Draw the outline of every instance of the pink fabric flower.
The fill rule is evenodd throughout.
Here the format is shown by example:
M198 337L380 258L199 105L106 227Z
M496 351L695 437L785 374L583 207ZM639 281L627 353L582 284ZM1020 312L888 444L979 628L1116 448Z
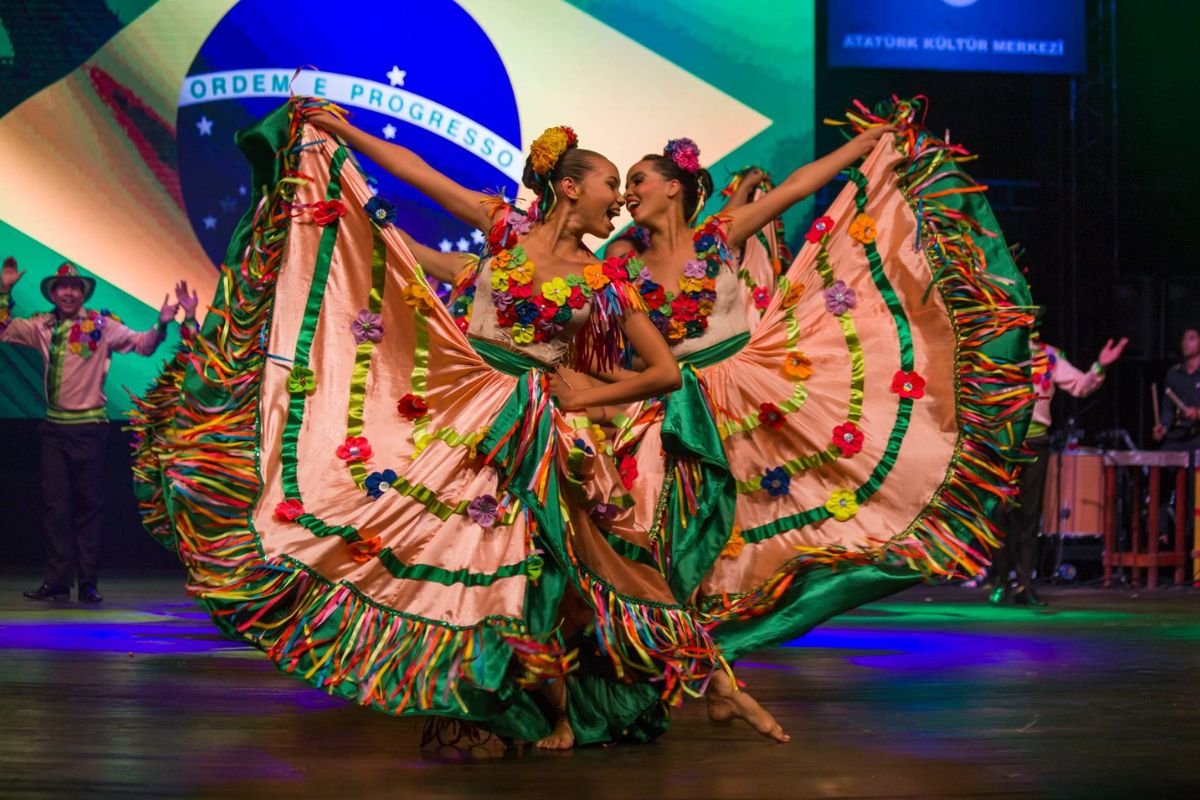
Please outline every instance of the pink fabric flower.
M684 276L692 278L701 279L706 276L707 264L704 260L693 259L686 262L683 272Z

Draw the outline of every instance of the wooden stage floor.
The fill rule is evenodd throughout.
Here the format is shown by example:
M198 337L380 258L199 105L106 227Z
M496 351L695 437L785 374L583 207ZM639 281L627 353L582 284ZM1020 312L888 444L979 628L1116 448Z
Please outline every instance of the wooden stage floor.
M764 652L739 664L739 675L794 737L788 745L768 744L743 727L711 725L698 701L677 712L671 732L651 745L582 749L564 754L419 750L420 723L352 707L276 671L258 652L222 638L183 593L179 575L108 577L101 586L109 600L100 607L27 602L19 594L37 583L27 575L3 574L0 585L0 797L262 797L545 798L746 798L1195 797L1200 786L1200 592L1191 589L1148 592L1078 588L1047 589L1048 610L990 608L982 591L951 587L918 588L838 618L787 647Z

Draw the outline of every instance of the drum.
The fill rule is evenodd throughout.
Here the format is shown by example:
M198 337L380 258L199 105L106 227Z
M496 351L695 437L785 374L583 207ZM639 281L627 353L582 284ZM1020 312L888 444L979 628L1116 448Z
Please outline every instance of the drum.
M1102 536L1104 531L1105 506L1102 450L1079 449L1060 453L1050 453L1043 503L1042 530L1045 535L1082 536Z

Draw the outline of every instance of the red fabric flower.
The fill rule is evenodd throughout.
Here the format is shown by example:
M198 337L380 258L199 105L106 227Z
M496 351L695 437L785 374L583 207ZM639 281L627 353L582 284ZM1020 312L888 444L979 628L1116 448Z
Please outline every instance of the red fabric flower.
M809 231L805 234L805 238L808 242L815 243L819 243L824 235L830 231L834 225L834 220L827 216L821 216L814 221Z
M833 433L833 442L842 452L842 456L851 456L861 451L863 446L864 436L863 432L852 422L847 422L834 428Z
M539 315L541 319L546 320L553 319L560 307L553 303L542 296L532 297L531 301L539 310Z
M896 372L892 383L891 390L903 398L918 399L923 398L926 380L915 371L907 372L901 370Z
M757 287L752 291L755 305L758 309L766 309L770 300L770 291L765 287Z
M638 476L637 462L632 455L627 454L621 457L618 467L622 483L626 490L630 490L634 482Z
M649 309L657 309L666 303L665 291L661 286L657 286L654 290L643 294L644 301Z
M428 412L428 406L422 397L413 393L409 393L404 396L398 401L397 408L399 414L409 420L415 420L425 416Z
M572 286L570 296L568 297L567 304L571 309L580 309L586 304L587 300L579 286Z
M291 498L277 504L274 511L275 515L278 519L290 522L294 521L300 516L306 513L300 500Z
M496 314L497 318L497 322L500 326L510 328L518 321L512 305L508 308L504 309L497 309Z
M467 333L469 328L469 321L464 317L459 317L455 319L456 325L463 334Z
M628 273L623 264L624 263L617 263L617 258L610 258L603 262L602 268L605 275L612 281L619 281L628 280Z
M507 214L503 214L491 229L487 238L489 252L494 253L514 247L518 240L517 236L506 223Z
M760 412L758 416L760 423L774 429L781 428L785 420L784 412L773 403L765 402L760 405Z
M514 281L510 280L508 292L516 299L530 299L532 296L532 283L519 284Z
M357 437L351 436L346 439L344 443L337 448L336 452L337 458L350 462L360 462L365 460L372 455L372 449L368 441L365 437Z
M339 200L332 200L320 201L313 206L312 214L314 222L320 226L325 226L335 221L346 214L346 210L344 204Z
M692 298L682 295L675 297L671 302L672 318L680 322L688 322L696 318L698 311L698 301Z

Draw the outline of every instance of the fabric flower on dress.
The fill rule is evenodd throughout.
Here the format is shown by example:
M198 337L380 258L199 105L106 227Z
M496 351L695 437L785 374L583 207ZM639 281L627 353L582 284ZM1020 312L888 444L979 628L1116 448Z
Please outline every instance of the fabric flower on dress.
M855 218L849 227L849 233L851 237L863 244L869 244L875 241L877 234L875 219L866 214L860 213Z
M337 448L336 454L339 459L349 462L360 462L365 460L371 456L373 451L368 441L365 437L359 437L351 436L346 438L345 442Z
M752 294L756 308L760 310L765 310L769 304L771 295L769 289L761 286L753 289Z
M561 277L555 277L551 281L543 282L541 286L542 292L542 296L549 302L560 306L566 304L571 294L571 289Z
M765 402L760 405L760 411L758 415L758 419L761 424L774 429L779 429L784 424L785 418L784 413L775 403Z
M312 206L312 217L314 222L318 225L323 227L334 222L346 214L346 210L344 204L339 200L334 199L330 200L319 201Z
M798 283L789 286L783 297L782 304L786 309L794 306L799 302L805 291L805 285Z
M428 415L428 407L423 397L413 393L408 393L401 398L397 404L397 410L400 415L410 420L416 420Z
M357 315L350 325L356 343L362 344L368 341L378 343L382 338L384 333L380 314L374 313L364 308Z
M915 371L907 372L900 370L894 375L891 390L903 398L914 399L919 399L923 397L926 384L926 380Z
M317 385L315 375L312 370L306 367L297 365L293 367L289 374L287 385L288 392L292 394L312 394L315 390Z
M620 508L614 504L603 502L599 502L591 510L591 515L600 521L609 522L616 518L620 511Z
M290 522L294 521L300 516L306 513L300 500L295 498L291 498L277 504L274 511L276 518Z
M415 309L423 311L432 309L433 303L427 284L419 280L416 280L403 287L401 291L402 298L406 304Z
M397 210L396 206L377 195L374 196L364 204L364 210L373 223L381 227L395 222L397 217Z
M840 489L834 491L824 507L837 521L844 522L855 516L859 508L855 494L852 490Z
M847 422L834 428L832 436L833 442L841 451L843 456L851 456L861 451L865 437L863 432L853 422Z
M736 559L741 553L746 543L744 538L740 529L735 527L720 554L720 558L729 559Z
M491 528L497 523L499 504L496 498L490 495L483 495L474 499L468 504L466 512L469 518L479 526L485 528Z
M511 327L513 340L516 344L529 344L533 343L535 336L535 328L531 325L517 323Z
M798 351L789 351L785 357L782 369L785 375L794 381L799 381L808 379L813 373L812 362L806 354Z
M390 469L371 473L365 480L365 487L369 496L373 499L377 499L392 488L398 477L396 472Z
M693 259L686 262L683 271L683 276L691 278L701 279L707 276L707 262L699 259Z
M347 544L352 560L359 564L365 564L380 554L383 548L379 535L367 539Z
M820 243L822 239L834 226L834 220L828 216L822 216L815 219L809 230L805 235L805 239L811 243Z
M610 277L605 273L602 264L591 264L584 267L583 274L588 286L593 290L598 290L602 289L610 283Z
M763 488L772 496L783 496L789 494L790 490L790 475L783 466L766 469L761 482Z
M826 309L836 315L841 315L856 307L857 301L855 291L847 286L844 281L838 280L824 291Z
M527 234L531 228L534 220L526 214L514 211L510 211L507 220L510 232L519 236Z
M631 455L627 454L622 456L618 463L618 467L622 483L626 490L630 490L638 475L638 469L636 459Z

